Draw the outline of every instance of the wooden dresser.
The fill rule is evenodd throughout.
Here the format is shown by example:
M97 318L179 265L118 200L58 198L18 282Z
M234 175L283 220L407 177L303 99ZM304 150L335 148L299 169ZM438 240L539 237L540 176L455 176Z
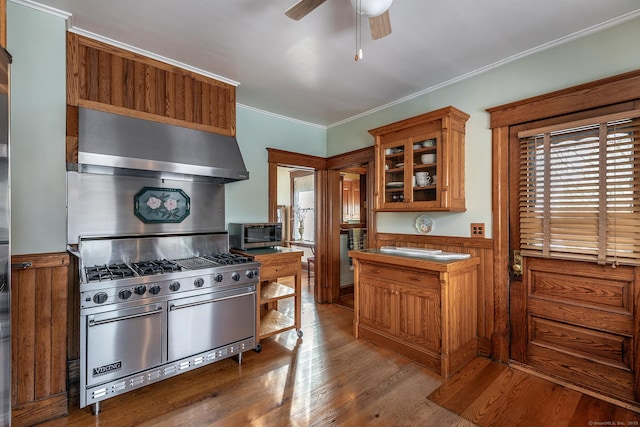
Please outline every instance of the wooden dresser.
M449 377L477 355L477 267L480 259L473 257L463 260L435 261L422 258L385 254L375 250L349 251L354 261L355 304L354 311L354 333L357 338L362 338L401 354L426 366L444 378Z

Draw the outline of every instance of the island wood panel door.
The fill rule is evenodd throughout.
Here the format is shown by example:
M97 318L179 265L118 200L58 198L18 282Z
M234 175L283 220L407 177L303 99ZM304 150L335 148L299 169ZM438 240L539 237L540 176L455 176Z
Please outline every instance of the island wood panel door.
M397 335L407 342L424 347L435 352L440 352L441 348L441 331L442 329L440 311L440 294L438 289L431 289L400 283L395 286L395 293L397 297L397 308L398 316Z
M380 280L372 276L362 274L360 277L360 323L364 326L368 326L378 330L393 333L395 329L395 323L393 320L393 284L384 280Z
M554 378L572 383L598 394L629 402L638 402L638 384L638 268L627 266L598 265L594 263L522 256L522 274L514 274L513 265L510 271L510 361ZM516 129L512 128L510 132L509 157L509 237L512 265L515 251L520 249L519 168L520 148Z

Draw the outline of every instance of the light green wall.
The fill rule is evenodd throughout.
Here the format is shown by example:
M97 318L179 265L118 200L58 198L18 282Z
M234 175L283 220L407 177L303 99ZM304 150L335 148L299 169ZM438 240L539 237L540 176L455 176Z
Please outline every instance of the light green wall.
M250 180L227 184L225 191L226 217L226 222L237 222L268 221L268 153L266 148L273 148L323 157L326 157L326 132L325 128L316 127L238 106L236 114L237 139L247 168L250 173ZM240 84L238 91L242 90Z
M472 116L467 123L465 174L467 211L463 213L429 213L435 223L432 235L469 236L470 223L485 223L487 236L492 237L491 133L489 126L489 114L484 110L495 106L633 70L640 69L640 18L531 55L484 72L350 122L329 128L327 132L327 152L329 156L373 145L373 140L367 130L452 104ZM420 213L379 213L377 217L378 231L415 234L415 220Z
M486 108L604 77L640 68L640 18L510 63L345 124L326 129L237 106L237 137L250 176L250 180L229 184L226 188L226 222L263 221L267 219L268 184L267 147L325 157L369 146L373 143L366 130L448 105L453 105L472 115L467 126L467 157L466 161L467 213L433 213L435 235L468 236L470 222L484 222L491 237L491 135ZM8 49L15 59L12 68L11 148L12 176L12 245L14 254L64 251L66 246L65 124L65 19L20 4L8 2ZM417 214L384 213L378 215L378 230L385 232L415 233L413 226Z
M12 248L14 254L24 254L66 251L66 184L65 159L66 85L65 81L66 53L66 23L63 19L18 3L8 2L8 48L14 59L12 70L12 141ZM267 147L299 152L324 157L326 153L326 129L239 107L236 120L237 137L250 177L248 181L226 184L226 222L263 221L268 220L268 184Z
M57 252L66 250L66 187L65 154L66 87L65 82L66 65L65 54L66 41L65 37L66 23L64 19L8 1L7 8L7 48L13 57L11 69L11 158L12 254Z

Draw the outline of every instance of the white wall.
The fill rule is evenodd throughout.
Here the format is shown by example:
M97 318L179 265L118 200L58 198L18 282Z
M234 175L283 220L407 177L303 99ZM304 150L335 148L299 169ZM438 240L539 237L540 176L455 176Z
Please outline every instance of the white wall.
M13 57L11 72L11 157L12 254L58 252L66 250L66 169L65 165L66 105L66 40L65 36L66 24L64 19L11 2L7 2L7 48Z
M495 106L633 70L640 69L640 18L531 55L508 63L433 91L427 92L415 98L344 124L329 128L327 132L327 152L329 156L373 145L373 139L366 130L443 107L452 105L472 115L467 124L465 174L467 211L463 213L429 213L434 222L433 235L440 235L468 237L470 233L470 223L485 223L487 238L492 236L491 189L491 132L489 126L489 114L484 110ZM378 232L417 234L415 220L421 213L377 213Z

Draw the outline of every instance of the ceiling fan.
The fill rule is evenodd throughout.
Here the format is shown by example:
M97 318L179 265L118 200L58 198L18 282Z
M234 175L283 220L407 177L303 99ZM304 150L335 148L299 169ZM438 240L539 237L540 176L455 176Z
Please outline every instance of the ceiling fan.
M385 37L391 33L391 27L389 13L389 8L393 0L350 0L355 11L362 15L369 17L370 28L372 39L376 40ZM300 20L327 0L300 0L285 12L288 17L295 20Z

